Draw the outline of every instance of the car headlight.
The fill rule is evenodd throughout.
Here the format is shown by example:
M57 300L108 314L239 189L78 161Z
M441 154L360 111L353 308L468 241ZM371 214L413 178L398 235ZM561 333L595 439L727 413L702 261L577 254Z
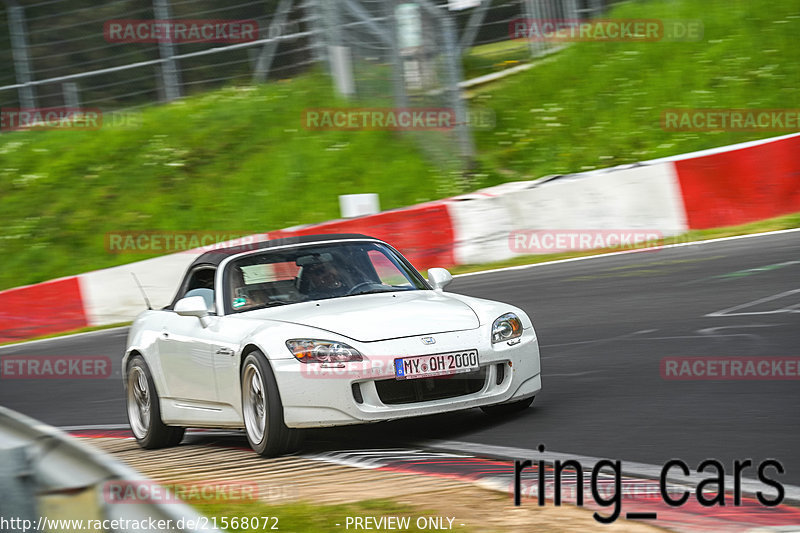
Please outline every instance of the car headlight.
M515 313L508 313L501 316L494 321L491 335L493 344L509 340L520 337L522 334L522 323Z
M361 353L354 348L344 343L331 341L308 339L295 339L286 341L286 346L292 353L297 360L304 363L321 363L344 362L361 361L363 358Z

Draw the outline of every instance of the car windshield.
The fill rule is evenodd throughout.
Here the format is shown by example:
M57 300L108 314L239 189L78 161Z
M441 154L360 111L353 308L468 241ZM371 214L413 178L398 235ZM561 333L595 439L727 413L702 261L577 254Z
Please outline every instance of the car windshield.
M232 261L225 269L225 301L227 312L240 312L263 308L324 299L353 296L372 293L429 289L420 274L392 249L380 243L368 242L347 242L345 243L311 245L261 252Z

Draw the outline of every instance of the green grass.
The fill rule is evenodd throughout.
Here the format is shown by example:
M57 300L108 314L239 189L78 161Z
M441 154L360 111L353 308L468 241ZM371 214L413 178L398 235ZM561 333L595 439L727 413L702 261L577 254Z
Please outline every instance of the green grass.
M367 191L379 193L383 210L426 201L458 192L449 185L448 175L426 163L413 139L388 132L309 132L300 126L304 108L345 105L330 93L330 83L319 75L310 75L292 81L253 88L230 88L143 111L140 126L84 131L21 132L0 136L0 252L4 263L0 273L0 289L144 259L146 254L110 254L104 246L105 233L130 230L187 230L252 233L335 218L339 215L337 195Z
M762 0L656 0L626 3L613 11L612 17L627 18L702 19L704 26L703 42L576 42L541 65L474 92L474 103L495 109L498 127L493 131L476 133L482 167L499 173L498 181L519 180L617 165L782 134L788 132L668 132L661 129L661 111L671 108L800 108L800 56L797 52L796 36L800 30L800 4Z
M464 57L464 79L469 79L499 71L528 62L530 56L528 45L525 41L515 40L507 40L473 47Z
M410 517L410 528L402 530L411 532L428 531L416 528L416 519L421 516L428 516L427 512L419 510L387 500L368 500L352 504L340 505L319 505L307 503L298 503L278 505L270 505L258 502L236 503L203 503L193 505L197 510L212 520L216 517L216 527L222 529L223 519L237 517L237 527L228 527L227 531L252 532L268 530L275 524L274 519L267 520L268 527L264 528L264 521L262 517L277 517L277 530L298 533L313 533L340 532L346 529L346 517L364 517L403 516ZM241 528L241 517L255 518L259 516L258 527ZM472 529L454 525L460 532L469 533ZM248 520L248 525L252 526L252 520ZM350 530L355 527L351 523ZM231 519L226 522L231 525Z
M121 231L203 231L258 232L337 218L339 193L379 192L382 210L400 207L503 182L599 168L772 136L779 133L674 133L660 129L661 110L678 107L731 107L800 108L800 60L795 39L800 30L800 8L790 2L758 0L656 0L624 4L608 16L659 18L701 18L705 25L704 43L576 43L529 70L473 91L471 105L493 109L498 120L495 130L474 132L478 151L475 169L463 177L430 160L415 137L385 132L312 132L301 128L300 117L305 108L349 105L333 95L329 79L317 73L258 87L234 87L143 110L141 126L106 127L99 131L19 132L0 136L0 289L145 259L146 254L109 254L104 245L105 233ZM518 45L500 44L477 49L465 60L468 68L482 70L504 61L517 61Z

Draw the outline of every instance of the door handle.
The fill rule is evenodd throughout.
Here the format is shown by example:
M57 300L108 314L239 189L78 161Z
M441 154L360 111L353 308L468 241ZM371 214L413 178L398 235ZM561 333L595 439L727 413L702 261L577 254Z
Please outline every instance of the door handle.
M216 354L221 355L225 355L232 356L234 355L234 351L232 349L221 347L223 348L219 348L216 352Z

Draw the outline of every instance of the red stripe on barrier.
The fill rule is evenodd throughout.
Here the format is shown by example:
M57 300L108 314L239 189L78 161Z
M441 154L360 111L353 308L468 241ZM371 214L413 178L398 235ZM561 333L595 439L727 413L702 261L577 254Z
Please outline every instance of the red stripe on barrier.
M800 135L760 145L674 162L682 191L690 229L702 229L741 224L800 211Z
M351 219L333 221L303 228L299 230L281 230L269 233L270 239L284 237L319 234L348 233L359 233L378 238L387 242L396 248L413 263L416 268L422 270L432 267L449 267L454 265L454 232L449 214L444 204L425 204L411 208L384 212L379 214Z
M83 307L78 278L72 277L29 286L12 289L0 292L0 342L7 342L86 327L88 323Z

